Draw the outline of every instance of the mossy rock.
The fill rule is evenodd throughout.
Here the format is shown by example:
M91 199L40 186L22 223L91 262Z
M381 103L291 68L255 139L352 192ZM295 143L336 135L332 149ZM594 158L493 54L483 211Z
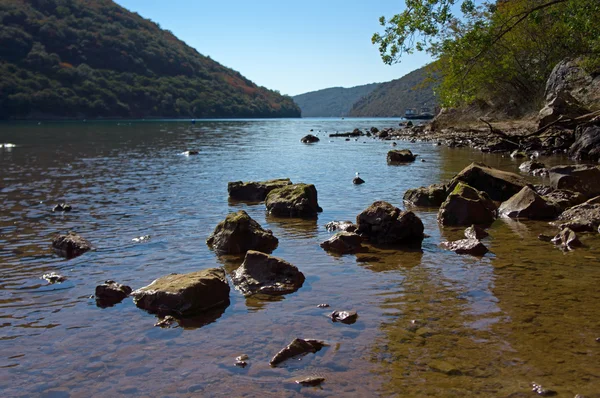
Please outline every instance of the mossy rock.
M490 224L496 219L496 205L485 192L482 192L462 182L458 182L457 184L441 206L438 215L438 222L444 225L485 225Z
M272 231L264 229L244 211L241 210L235 213L231 213L221 222L216 226L214 231L209 237L206 242L209 246L219 254L243 254L250 250L256 250L269 253L273 251L278 245L278 239L273 235Z
M323 210L318 204L317 195L317 191L314 185L299 183L272 190L267 196L265 200L265 204L268 212L272 215L286 217L313 217Z
M486 193L492 200L499 201L505 201L518 192L529 183L524 178L516 174L493 168L481 163L474 162L464 169L453 178L448 187L448 191L453 191L459 183L463 183L478 190Z
M228 183L228 189L229 197L236 200L245 201L252 201L257 202L264 201L269 192L274 189L293 184L289 178L284 179L275 179L258 182L253 181L247 182L237 181Z

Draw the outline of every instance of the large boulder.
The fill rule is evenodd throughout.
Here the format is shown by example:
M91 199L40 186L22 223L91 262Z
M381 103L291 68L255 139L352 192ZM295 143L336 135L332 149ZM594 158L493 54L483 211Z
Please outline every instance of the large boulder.
M598 162L600 161L600 120L595 124L591 124L581 125L576 128L575 135L575 141L569 149L569 156L574 159L581 161Z
M255 181L247 182L237 181L228 183L228 189L229 197L233 199L247 201L264 201L269 192L274 189L283 187L292 184L291 179L288 178L284 179L276 179L259 182L253 182Z
M550 184L553 188L560 189L564 189L579 192L589 197L600 195L600 167L592 165L580 164L582 165L568 165L556 166L549 169L549 176Z
M429 186L412 189L407 190L403 197L405 203L413 206L426 207L438 207L443 203L447 196L446 186L441 184L434 184Z
M501 204L498 210L498 214L505 217L513 218L544 219L552 219L559 215L559 209L550 202L539 195L530 187L526 186L519 192L506 201Z
M150 284L137 290L132 293L134 302L138 307L153 313L178 315L183 316L193 315L212 308L229 304L229 295L230 289L226 279L225 271L218 267L204 270L185 274L172 274L157 279Z
M356 233L341 231L343 232L338 232L329 239L319 245L324 249L324 250L340 254L356 253L364 250L364 248L361 243L362 243L362 237Z
M558 217L558 221L555 223L563 227L567 227L577 231L590 231L592 232L598 230L600 223L600 195L583 203L566 210Z
M416 157L410 150L406 149L400 150L392 150L388 152L387 157L387 161L390 163L402 163L411 162L415 161Z
M314 185L299 183L272 190L266 197L265 204L268 212L273 215L287 217L313 217L323 209L318 205L317 195L317 191Z
M591 74L580 66L580 60L565 59L559 62L553 69L547 81L545 95L547 102L558 96L563 92L567 92L574 98L587 108L594 109L600 108L600 73Z
M209 237L206 242L213 250L219 254L242 254L250 250L258 250L271 253L278 245L278 240L270 230L265 230L242 209L236 213L231 213L221 222L216 226L214 231Z
M84 238L73 232L69 231L67 235L57 235L53 238L52 245L54 252L63 257L69 258L73 258L78 256L92 249L91 243Z
M572 119L583 115L589 113L589 109L586 108L568 92L564 91L559 93L554 97L550 99L540 111L538 115L538 127L541 128L559 119L560 117Z
M452 179L448 187L448 191L452 192L460 182L464 183L480 191L486 192L492 200L499 201L504 201L520 191L523 187L527 185L527 181L522 177L516 174L496 169L481 163L474 162L465 168Z
M281 259L256 251L249 250L247 253L243 263L232 275L232 281L236 288L242 292L246 297L255 294L281 295L291 293L297 290L302 286L305 279L303 273L299 271L297 267Z
M367 237L372 243L381 244L409 244L418 243L419 245L424 238L424 227L422 222L412 211L402 211L389 203L382 201L377 201L370 206L357 216L357 232L362 235Z
M441 206L437 216L438 222L444 225L473 225L471 224L482 225L490 224L496 219L496 207L494 203L485 192L479 191L464 183L459 182Z

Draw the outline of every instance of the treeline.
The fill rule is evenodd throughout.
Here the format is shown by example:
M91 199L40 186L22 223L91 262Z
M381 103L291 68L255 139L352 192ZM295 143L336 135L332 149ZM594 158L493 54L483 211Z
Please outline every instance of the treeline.
M3 0L0 5L0 119L68 117L79 118L113 117L132 118L159 117L299 117L300 110L290 97L256 85L238 73L202 55L153 22L128 11L109 0Z

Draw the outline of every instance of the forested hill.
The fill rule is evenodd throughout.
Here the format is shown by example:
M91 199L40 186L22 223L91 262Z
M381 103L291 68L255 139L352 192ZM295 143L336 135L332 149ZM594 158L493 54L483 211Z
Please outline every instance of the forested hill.
M425 106L433 109L438 105L439 101L433 90L435 83L428 71L429 66L425 66L406 75L401 78L384 83L380 85L368 95L362 98L355 103L349 113L350 116L363 117L395 117L404 116L406 108L415 108L419 109Z
M310 92L299 95L293 97L294 101L298 104L302 111L302 117L334 117L347 116L355 102L364 96L369 94L379 86L379 82L365 85L348 88L336 87Z
M168 117L299 117L301 112L291 98L256 85L237 72L227 68L201 54L178 39L169 31L160 29L159 25L121 7L110 0L0 0L0 119L45 118L87 118L108 117L131 118Z

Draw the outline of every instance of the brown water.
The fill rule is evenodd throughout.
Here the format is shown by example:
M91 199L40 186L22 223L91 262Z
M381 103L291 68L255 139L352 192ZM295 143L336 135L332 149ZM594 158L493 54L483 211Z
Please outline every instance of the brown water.
M547 223L497 220L484 241L492 252L481 259L443 251L437 246L441 240L460 238L462 230L438 227L434 211L418 211L428 235L420 253L373 249L369 256L331 256L318 246L330 236L323 224L333 220L351 219L375 200L385 200L399 206L405 189L445 181L474 160L516 172L518 161L464 149L451 149L418 143L399 143L427 160L403 166L388 166L385 159L391 143L364 138L348 142L341 138L330 139L323 133L397 124L395 120L303 120L178 122L0 124L0 142L14 143L17 147L0 149L0 388L3 396L87 397L92 396L320 396L500 397L535 396L529 384L534 381L567 397L600 394L600 288L600 236L582 236L585 247L566 254L536 238L539 233L553 233ZM154 328L156 317L136 308L130 299L111 308L98 309L92 296L96 285L110 278L138 289L163 275L223 265L231 272L241 261L216 257L203 242L217 223L228 213L242 208L280 240L274 255L292 262L308 277L300 291L275 300L247 299L232 289L229 307L171 329ZM227 198L227 181L281 178L316 184L323 213L315 220L280 219L265 215L264 206L230 202ZM49 248L53 233L74 230L92 242L98 249L70 261L56 257ZM267 361L295 337L324 339L330 346L317 353L272 369ZM333 309L356 309L360 317L354 325L332 323L327 316ZM298 387L291 378L315 373L327 378L320 387ZM68 277L63 284L49 285L39 277L54 270ZM303 145L298 140L312 129L323 139L315 145ZM71 213L52 213L53 205L65 201L74 205ZM249 366L241 370L232 364L239 354L249 354ZM358 170L366 183L355 187L350 181ZM200 149L200 156L186 157L180 153L188 149ZM148 242L134 243L132 238L150 234ZM331 308L316 308L319 303L330 303ZM557 164L565 159L542 159Z

